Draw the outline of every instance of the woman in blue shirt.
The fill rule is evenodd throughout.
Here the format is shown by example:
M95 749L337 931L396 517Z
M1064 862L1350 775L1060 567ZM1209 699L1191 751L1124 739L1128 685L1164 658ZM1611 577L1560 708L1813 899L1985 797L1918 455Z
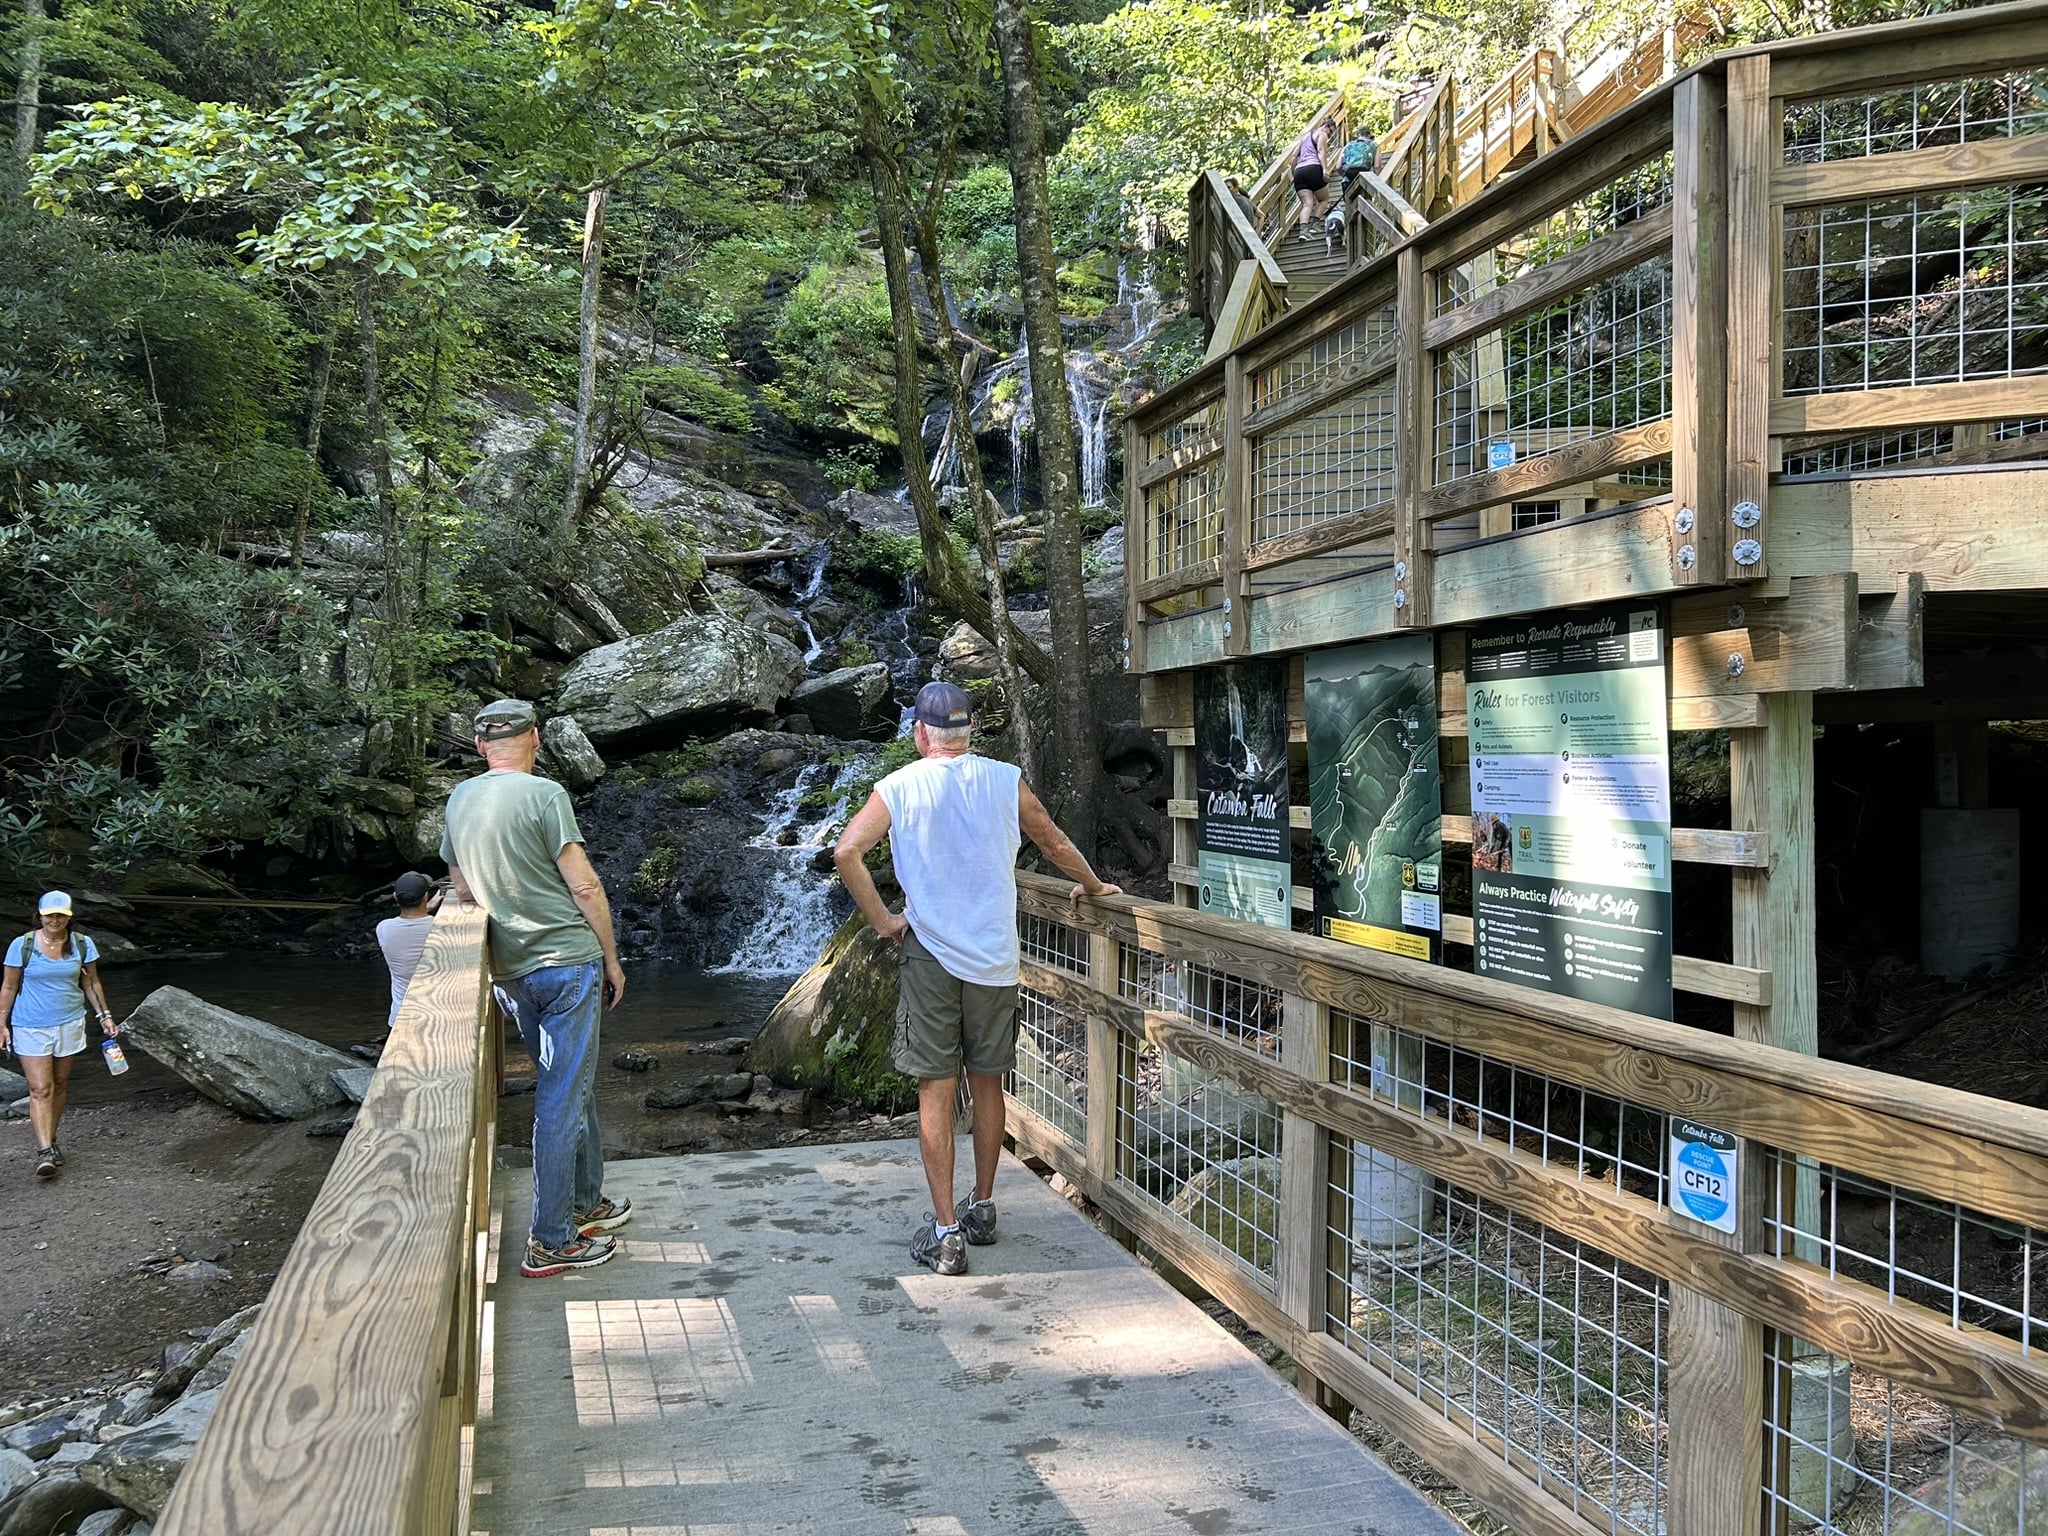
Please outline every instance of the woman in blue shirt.
M89 999L102 1030L111 1039L119 1032L96 970L97 948L87 935L71 933L72 903L66 892L50 891L39 899L39 927L9 944L0 976L0 1051L11 1050L18 1057L30 1091L30 1119L38 1141L37 1175L53 1177L65 1161L55 1139L65 1105L72 1058L86 1050L85 1020Z

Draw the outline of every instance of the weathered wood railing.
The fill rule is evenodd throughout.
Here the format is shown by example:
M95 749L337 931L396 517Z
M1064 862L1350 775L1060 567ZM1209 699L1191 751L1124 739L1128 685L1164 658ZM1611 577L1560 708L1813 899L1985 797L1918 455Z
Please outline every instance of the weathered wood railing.
M2029 106L2048 57L2048 6L2027 2L1730 53L1669 83L1422 229L1131 415L1126 446L1132 667L1148 671L1311 642L1247 606L1254 574L1334 551L1358 554L1347 637L1516 611L1527 596L1437 568L1444 548L1507 530L1510 505L1567 491L1628 513L1608 533L1629 543L1627 594L1763 580L1771 574L1771 476L1916 458L1963 463L2037 454L2048 397L2025 301L2048 282L2039 230L2048 224L2048 116ZM1955 280L1883 300L1852 291L1902 220L1956 251Z
M460 1536L469 1531L469 1472L476 1409L502 1025L489 993L481 910L448 908L439 914L360 1112L271 1289L263 1313L155 1530L162 1536Z
M1288 280L1266 241L1253 226L1220 172L1210 171L1198 178L1189 195L1189 310L1194 317L1207 320L1212 334L1221 328L1229 335L1232 307L1254 302L1250 289L1260 285L1272 313L1277 314Z
M1745 1536L1831 1521L1850 1494L1882 1502L1882 1529L1920 1533L2024 1529L2048 1438L2048 1299L2031 1262L2048 1256L2048 1114L1539 993L1348 945L1122 897L1070 909L1066 883L1023 877L1024 1022L1011 1090L1016 1141L1081 1187L1107 1214L1288 1351L1305 1390L1337 1411L1345 1399L1409 1444L1523 1536ZM1732 1235L1674 1213L1666 1148L1674 1120L1739 1136Z

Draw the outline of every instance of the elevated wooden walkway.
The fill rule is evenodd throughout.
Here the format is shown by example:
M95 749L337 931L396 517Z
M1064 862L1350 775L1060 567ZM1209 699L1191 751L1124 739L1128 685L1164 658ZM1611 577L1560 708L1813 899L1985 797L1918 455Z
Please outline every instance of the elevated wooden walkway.
M478 1416L473 1531L495 1536L560 1536L566 1532L874 1533L1103 1536L1142 1532L1325 1532L1367 1528L1423 1536L1459 1529L1201 1312L1012 1159L998 1176L999 1243L971 1250L971 1274L942 1278L908 1261L907 1236L929 1202L914 1142L883 1142L615 1163L608 1182L636 1201L619 1259L596 1271L530 1282L515 1273L531 1192L510 1176L499 1221L504 1257L487 1291L495 1321Z

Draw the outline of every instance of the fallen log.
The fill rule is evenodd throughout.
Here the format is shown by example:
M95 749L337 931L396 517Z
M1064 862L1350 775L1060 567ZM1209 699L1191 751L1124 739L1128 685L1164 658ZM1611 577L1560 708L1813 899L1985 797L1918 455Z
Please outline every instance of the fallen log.
M745 566L795 558L805 553L805 549L794 547L771 547L747 551L714 552L703 555L703 566L712 569Z

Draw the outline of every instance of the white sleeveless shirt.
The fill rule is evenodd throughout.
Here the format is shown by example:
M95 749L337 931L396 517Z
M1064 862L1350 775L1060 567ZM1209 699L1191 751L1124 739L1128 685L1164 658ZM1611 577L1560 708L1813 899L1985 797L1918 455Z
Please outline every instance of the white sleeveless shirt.
M1013 986L1019 979L1015 860L1020 844L1019 807L1021 771L1014 765L970 754L922 759L883 778L875 787L890 815L890 844L896 878L906 894L905 915L920 942L947 973L962 982L987 986Z

